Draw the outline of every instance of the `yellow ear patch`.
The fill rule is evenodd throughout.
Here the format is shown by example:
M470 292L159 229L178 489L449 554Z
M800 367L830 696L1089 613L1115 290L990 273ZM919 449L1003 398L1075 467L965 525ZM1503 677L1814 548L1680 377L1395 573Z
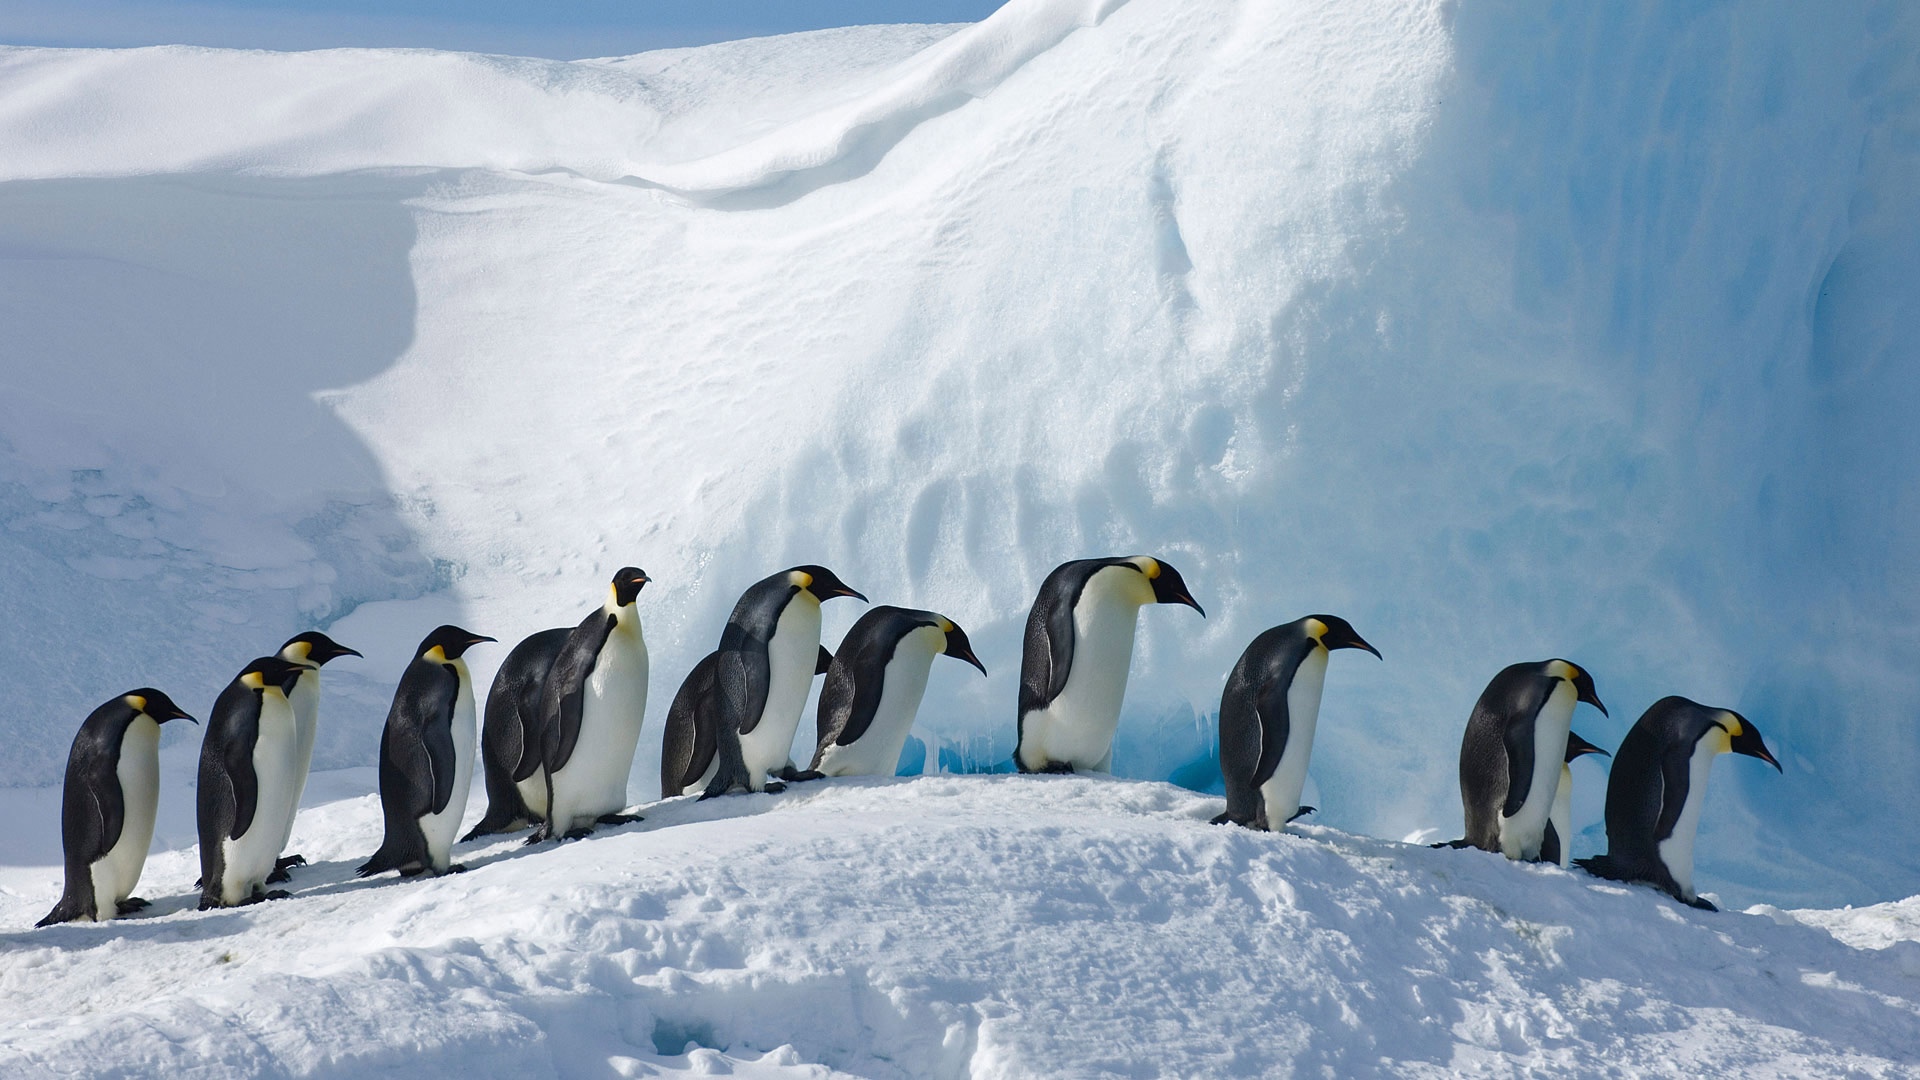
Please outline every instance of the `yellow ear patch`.
M265 684L264 676L260 672L254 671L249 671L240 678L242 685L255 690L262 689Z
M811 574L801 571L794 571L791 578L791 583L801 588L809 588L813 583L814 579Z
M939 629L944 633L951 633L955 627L951 621L941 616L938 620Z
M1731 737L1738 737L1743 733L1744 727L1737 715L1730 711L1723 711L1719 719Z
M1708 734L1707 739L1711 744L1715 753L1726 753L1731 752L1731 734L1724 728L1717 726Z
M1554 660L1548 666L1547 672L1549 676L1573 681L1579 677L1581 673L1580 669L1574 665L1563 660Z
M312 646L310 642L298 641L289 645L284 651L292 655L287 658L294 662L306 661L310 657Z
M148 705L148 699L142 695L134 694L129 694L125 699L129 706L137 712L145 712Z
M1309 618L1306 622L1307 635L1317 642L1328 632L1329 627L1318 619Z
M422 658L434 663L446 663L447 659L443 647L436 645L422 654Z
M1141 568L1149 580L1155 580L1160 576L1161 570L1160 564L1155 560L1149 557L1143 557L1142 561L1145 565Z

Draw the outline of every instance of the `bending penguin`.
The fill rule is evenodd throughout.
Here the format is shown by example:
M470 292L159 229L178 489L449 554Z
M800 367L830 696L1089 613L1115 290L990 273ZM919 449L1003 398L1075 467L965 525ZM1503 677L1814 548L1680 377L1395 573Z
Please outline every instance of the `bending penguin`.
M1110 772L1112 746L1127 680L1139 608L1152 603L1184 604L1205 615L1172 565L1150 557L1083 559L1062 564L1046 576L1026 625L1018 705L1018 741L1014 760L1020 772Z
M304 856L284 854L309 774L317 735L321 668L330 661L345 656L362 656L356 650L340 645L322 632L307 632L295 636L282 645L277 656L304 669L289 695L294 715L296 744L293 782L290 792L290 804L285 820L286 835L282 838L274 872L267 878L268 882L287 881L289 868L307 863Z
M1582 868L1602 878L1651 884L1693 907L1716 911L1714 905L1696 895L1693 873L1693 849L1713 758L1729 752L1757 758L1783 771L1752 722L1731 710L1708 707L1676 695L1659 700L1642 715L1620 745L1609 778L1605 811L1608 853L1577 861Z
M1315 614L1268 630L1254 638L1230 673L1220 704L1220 762L1227 795L1227 811L1212 820L1216 824L1231 822L1266 832L1314 810L1299 804L1308 768L1328 658L1332 649L1361 649L1380 656L1343 618Z
M378 776L385 838L373 856L355 871L361 878L394 869L406 878L427 872L437 876L465 869L451 862L451 847L468 798L476 736L475 711L470 673L462 657L472 645L496 640L450 625L441 625L423 639L414 658L402 673L382 736Z
M161 724L178 718L197 723L158 689L140 688L100 705L84 720L70 750L62 799L62 836L65 859L65 886L60 901L36 926L79 920L101 921L147 908L147 900L132 896L152 840L159 782L157 749Z
M820 695L817 714L817 747L804 780L820 776L894 775L925 690L934 657L943 653L971 664L987 675L961 627L935 612L882 605L865 612L849 631L833 659Z
M661 761L662 798L678 796L688 790L707 787L717 770L718 692L715 677L719 653L708 653L691 671L678 690L669 710L664 731ZM814 675L824 675L830 668L834 655L822 645L818 650Z
M1491 680L1475 705L1463 737L1459 771L1467 836L1451 845L1504 853L1510 859L1530 861L1540 860L1545 833L1566 762L1572 714L1578 702L1588 703L1606 713L1588 673L1564 659L1510 665Z
M525 638L511 650L495 676L487 698L480 747L482 769L489 803L482 820L461 839L467 841L486 835L516 831L545 821L547 804L546 776L540 762L543 742L539 720L542 693L547 676L574 628L562 627L540 631Z
M265 891L289 827L298 750L297 722L288 696L306 669L276 656L255 659L222 691L215 702L199 758L197 813L202 893L199 908L228 907L287 897L284 891Z
M1576 733L1570 731L1560 780L1549 816L1549 823L1543 836L1540 860L1566 868L1570 866L1571 809L1572 776L1570 765L1577 758L1588 754L1611 755Z
M555 837L578 838L589 834L596 824L625 824L640 817L622 812L627 804L627 783L643 718L648 690L649 661L637 608L637 596L649 578L640 568L624 567L612 576L607 600L570 632L547 677L541 695L541 768L546 778L546 818L528 843Z
M819 658L820 603L842 595L866 600L825 567L807 564L774 574L751 586L737 602L716 651L714 675L716 696L716 769L702 796L708 799L743 787L751 791L781 791L785 785L767 782L767 774L777 772L783 780L799 776L790 757L791 746Z

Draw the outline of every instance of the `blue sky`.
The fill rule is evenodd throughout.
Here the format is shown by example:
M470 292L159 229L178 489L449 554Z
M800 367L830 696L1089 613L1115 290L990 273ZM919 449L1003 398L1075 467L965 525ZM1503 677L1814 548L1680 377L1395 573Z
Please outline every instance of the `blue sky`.
M32 0L0 0L0 44L86 47L181 44L290 50L348 46L430 47L564 58L612 55L745 37L864 23L978 21L1004 0L514 0Z

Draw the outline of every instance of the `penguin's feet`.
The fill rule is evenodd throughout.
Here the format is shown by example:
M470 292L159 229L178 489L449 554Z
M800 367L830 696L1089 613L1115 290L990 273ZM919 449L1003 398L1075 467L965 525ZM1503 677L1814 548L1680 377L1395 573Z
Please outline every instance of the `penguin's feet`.
M272 890L265 893L260 899L269 901L286 899L291 898L292 894L286 890Z
M1473 846L1464 838L1449 841L1433 843L1428 846L1434 849L1463 849Z
M617 826L644 820L641 814L610 813L596 818L597 822L602 825Z
M276 859L275 870L286 870L294 867L307 865L307 860L301 854L294 854Z
M464 864L452 863L441 873L446 874L458 874L467 872L468 868Z
M129 915L143 910L150 906L150 902L144 898L136 897L129 897L117 903L117 914L121 916Z
M1226 812L1209 819L1209 824L1219 825L1232 823L1232 820Z
M1075 771L1072 765L1064 762L1050 761L1039 771L1045 774L1071 774Z
M584 826L566 831L563 835L563 839L572 840L576 840L583 839L591 835L593 831L592 827Z
M217 898L209 896L203 894L197 906L197 910L202 911L217 908L222 906Z
M786 791L786 784L779 781L768 781L762 789L762 793L771 794L778 794Z
M806 782L825 778L825 773L813 770L799 770L791 766L786 766L777 775L783 780L789 782Z
M277 866L265 879L266 883L271 884L290 881L290 874L286 867Z
M1716 912L1719 910L1716 905L1702 898L1697 897L1691 900L1683 901L1692 907L1703 911Z
M1317 808L1305 805L1298 807L1296 812L1287 819L1289 823L1305 816L1317 813Z
M524 846L534 846L552 838L552 831L549 824L542 822L524 842Z

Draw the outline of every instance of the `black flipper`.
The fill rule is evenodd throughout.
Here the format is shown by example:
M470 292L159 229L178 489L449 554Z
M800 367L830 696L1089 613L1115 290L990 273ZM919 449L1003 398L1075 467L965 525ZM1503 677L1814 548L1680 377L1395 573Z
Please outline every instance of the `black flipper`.
M385 828L381 848L355 871L361 878L389 870L420 872L429 868L429 853L418 819L430 812L443 811L452 797L454 754L450 720L460 684L453 666L416 658L403 675L383 733L379 770L380 792Z
M489 803L484 817L462 839L463 843L482 836L511 831L525 824L537 824L542 818L527 807L517 785L539 768L543 739L539 721L542 692L548 675L572 628L562 627L540 631L522 640L508 655L494 679L487 698L480 750L481 765Z
M91 919L97 912L91 866L117 843L124 824L124 801L117 775L121 740L133 713L117 700L98 709L85 720L71 747L62 798L62 834L65 859L65 878L62 899L35 926L45 926L82 918Z

